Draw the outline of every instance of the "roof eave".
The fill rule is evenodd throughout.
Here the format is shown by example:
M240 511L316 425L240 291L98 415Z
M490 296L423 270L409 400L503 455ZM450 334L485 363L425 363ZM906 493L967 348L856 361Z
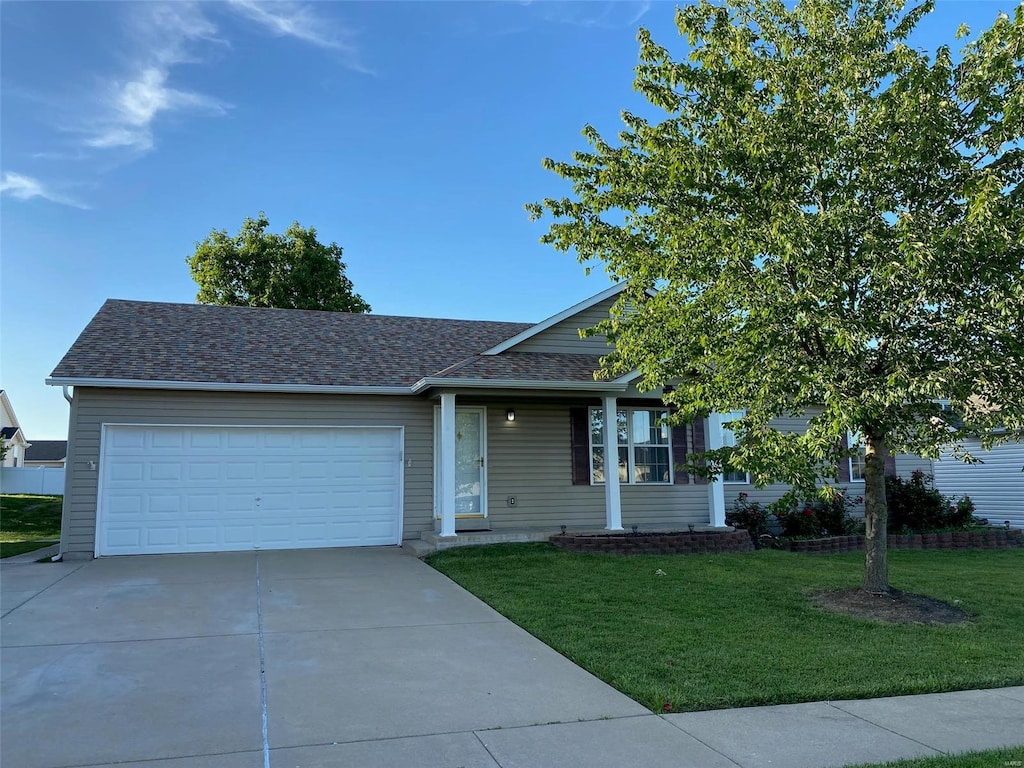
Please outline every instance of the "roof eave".
M510 379L490 379L425 377L412 386L412 393L419 393L434 386L488 389L518 389L563 391L608 392L625 391L629 384L613 381L553 381Z
M95 377L50 377L45 380L46 384L52 386L65 386L170 390L288 393L395 395L413 395L412 387L404 386L309 385L305 384L270 383L208 382L122 379Z

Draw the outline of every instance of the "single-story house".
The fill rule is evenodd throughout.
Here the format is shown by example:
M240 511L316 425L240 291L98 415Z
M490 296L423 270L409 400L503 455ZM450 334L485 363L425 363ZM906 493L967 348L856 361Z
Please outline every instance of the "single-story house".
M67 451L67 440L33 440L26 452L25 459L23 463L25 467L40 467L61 468L65 466Z
M756 492L743 476L708 483L679 469L688 453L723 444L722 414L671 430L657 422L667 413L660 392L638 392L633 377L594 380L607 341L601 337L581 338L579 332L605 317L624 286L618 285L536 324L107 300L46 382L63 387L71 402L62 549L67 558L131 554L398 544L426 536L448 539L468 530L504 531L542 528L673 529L724 527L726 506L742 491ZM605 473L605 456L617 456L618 472ZM776 497L784 488L756 490L758 498Z
M5 389L0 389L0 440L6 448L6 453L0 465L7 467L20 467L24 465L25 454L30 444L25 437Z

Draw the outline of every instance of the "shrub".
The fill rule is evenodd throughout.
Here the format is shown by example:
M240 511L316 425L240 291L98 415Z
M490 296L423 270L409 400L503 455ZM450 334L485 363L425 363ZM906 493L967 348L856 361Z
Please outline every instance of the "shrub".
M761 547L760 537L768 532L770 517L769 513L757 502L750 502L747 493L740 493L734 502L732 511L726 514L726 523L738 528L747 530L756 547Z
M844 491L835 494L827 499L818 499L793 506L779 505L775 507L774 514L782 529L781 535L787 537L816 537L845 535L855 533L858 523L850 516L850 508L861 501L860 496L855 500L849 498Z
M983 522L974 517L975 506L967 496L955 501L944 496L933 486L933 479L920 470L915 470L909 480L898 477L886 476L886 497L893 529L918 533L944 529L963 529Z
M838 493L828 500L819 499L814 501L811 505L820 524L822 535L835 536L854 534L858 527L857 521L851 517L850 511L853 506L863 502L863 498L850 499L844 492Z
M821 535L821 524L813 508L809 503L790 509L777 509L775 515L782 529L781 535L785 537L804 537Z

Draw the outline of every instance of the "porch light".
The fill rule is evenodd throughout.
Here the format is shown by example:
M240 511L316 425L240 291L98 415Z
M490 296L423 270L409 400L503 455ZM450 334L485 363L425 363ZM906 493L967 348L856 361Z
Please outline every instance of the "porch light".
M508 408L506 414L506 419L509 423L515 421L516 416L514 408Z

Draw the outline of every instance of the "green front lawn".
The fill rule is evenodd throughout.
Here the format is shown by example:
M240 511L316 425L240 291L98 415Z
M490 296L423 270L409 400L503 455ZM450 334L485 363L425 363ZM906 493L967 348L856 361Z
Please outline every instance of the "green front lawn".
M568 553L546 544L519 544L451 549L429 557L428 562L553 648L654 711L680 711L851 698L863 698L1024 684L1024 656L1021 652L1021 628L1024 624L1024 550L978 551L890 551L892 586L952 603L972 614L971 622L951 626L893 625L829 613L811 603L808 596L816 591L854 587L861 581L863 554L815 556L772 551L730 555L682 556L622 556Z
M940 756L900 760L881 764L868 764L857 766L851 766L847 768L1000 768L1009 767L1018 768L1024 765L1024 747L1006 748L965 753L960 755Z
M1 495L0 500L0 558L8 557L44 547L58 540L60 536L62 502L63 496L8 495Z

